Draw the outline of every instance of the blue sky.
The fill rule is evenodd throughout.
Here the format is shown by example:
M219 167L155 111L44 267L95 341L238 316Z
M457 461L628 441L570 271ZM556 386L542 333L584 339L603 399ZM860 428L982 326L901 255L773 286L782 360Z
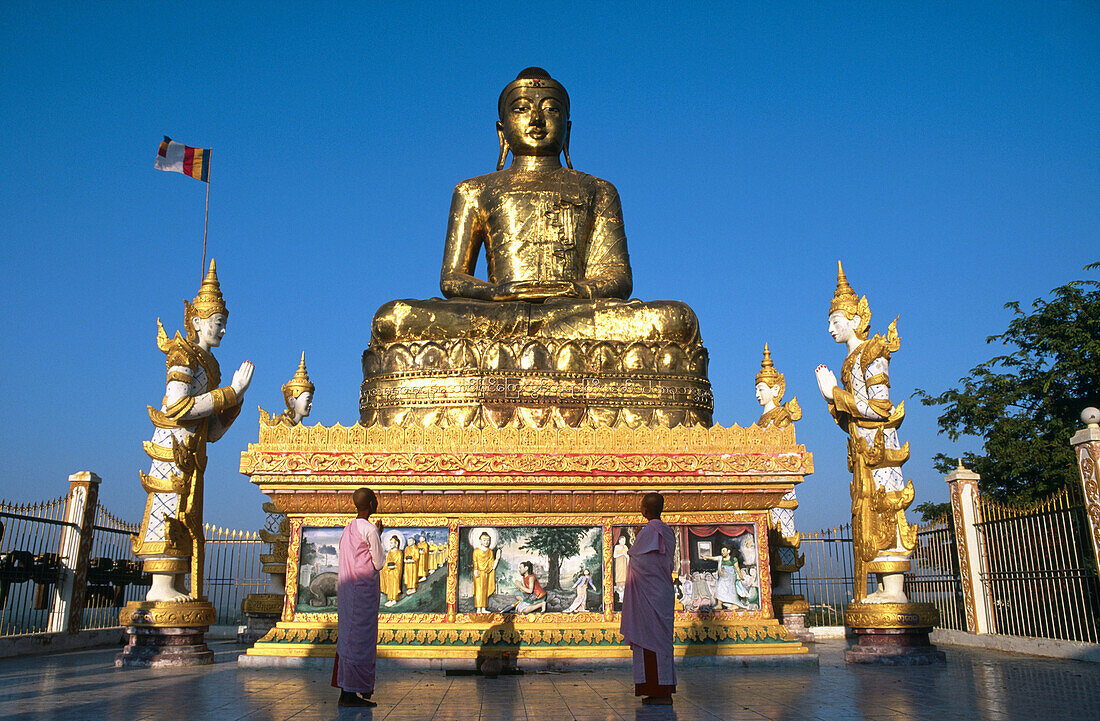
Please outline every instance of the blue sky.
M825 332L838 257L857 292L869 295L876 333L898 314L902 346L890 368L895 402L920 388L939 393L994 352L984 339L1003 330L1011 316L1002 304L1042 296L1100 258L1100 6L1092 2L714 4L672 9L666 3L516 4L207 3L163 4L5 2L0 7L0 120L7 159L0 180L0 234L4 247L0 306L9 336L0 360L8 418L0 437L0 498L29 501L62 494L68 473L91 469L104 478L100 497L116 514L137 519L144 501L137 474L149 464L140 443L152 433L145 409L163 396L164 361L154 342L156 317L174 331L199 282L204 188L200 182L152 168L161 135L213 150L209 237L231 313L229 331L217 355L227 376L245 357L257 365L241 419L209 453L206 520L235 528L260 527L262 495L237 471L240 453L257 435L256 405L275 411L302 349L317 388L312 423L356 422L360 364L374 310L390 298L436 296L450 193L458 180L492 171L496 156L495 103L500 89L526 65L545 66L571 93L574 167L614 182L622 198L638 298L684 300L696 310L710 355L718 423L748 425L760 414L752 390L764 341L804 410L797 436L815 455L817 472L800 487L800 527L818 528L848 519L845 437L828 416L812 376L818 362L839 369L844 351ZM930 467L933 453L978 449L973 439L955 444L937 435L936 412L912 400L900 435L913 447L905 472L917 486L917 501L946 499L945 483Z

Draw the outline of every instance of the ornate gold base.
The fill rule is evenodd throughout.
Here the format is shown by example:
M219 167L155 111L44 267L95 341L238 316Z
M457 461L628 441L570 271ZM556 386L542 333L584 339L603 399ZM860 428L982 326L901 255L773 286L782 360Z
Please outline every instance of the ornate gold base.
M431 627L401 628L401 624L384 624L379 631L378 656L382 658L426 658L475 659L488 648L505 651L516 658L626 658L632 654L618 633L618 620L562 626L560 622L539 621L537 616L529 621L520 621L510 629L488 623L435 623ZM685 620L677 620L674 629L674 652L675 656L792 655L808 654L808 649L788 633L787 629L774 619L730 619L726 621ZM332 657L336 651L337 630L331 623L279 621L278 625L246 652L250 656L302 657Z
M939 623L939 612L933 605L924 603L885 603L881 604L865 603L854 603L848 606L845 618L845 625L854 629L905 629L932 628Z
M216 618L216 612L212 605L205 601L192 600L181 602L139 601L129 602L120 613L120 625L127 627L184 628L197 627L207 627L213 624Z
M809 609L809 605L806 599L800 595L781 595L772 597L774 611L777 617L781 619L788 614L808 613Z

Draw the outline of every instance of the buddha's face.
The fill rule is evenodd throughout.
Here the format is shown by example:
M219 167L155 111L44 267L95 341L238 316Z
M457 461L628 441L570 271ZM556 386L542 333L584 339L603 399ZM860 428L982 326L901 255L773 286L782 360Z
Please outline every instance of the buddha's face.
M225 315L220 313L216 313L208 318L194 317L193 324L199 346L205 349L215 348L219 346L222 338L226 332L227 319Z
M565 105L558 93L553 88L517 88L511 95L505 108L505 114L498 126L502 131L514 155L557 156L562 150L567 128Z
M396 536L391 536L389 543L390 548L394 550L398 549L399 544L398 540Z
M313 393L310 391L306 391L295 398L291 400L291 408L299 419L304 418L309 416L311 410Z
M770 386L763 382L756 383L756 398L761 406L767 406L775 401L778 395L778 385Z
M845 343L855 335L855 331L859 324L860 320L858 315L850 319L841 311L836 311L829 315L829 321L828 328L831 335L837 343Z
M483 534L479 539L481 547L484 549L489 549L491 539L487 534Z

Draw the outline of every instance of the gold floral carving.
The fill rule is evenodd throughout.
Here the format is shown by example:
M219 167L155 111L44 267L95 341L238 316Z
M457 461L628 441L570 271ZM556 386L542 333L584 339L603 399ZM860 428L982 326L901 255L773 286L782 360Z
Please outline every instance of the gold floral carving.
M939 612L933 605L924 603L914 603L896 604L890 603L868 604L856 602L847 606L845 625L851 628L899 629L920 628L931 628L939 624Z
M209 602L189 600L184 602L131 601L120 611L120 625L125 626L155 627L159 628L170 627L203 627L212 625L216 618L216 612Z
M441 448L447 452L486 453L533 452L557 453L630 452L727 453L733 450L745 453L766 452L805 452L804 447L797 444L794 427L722 426L661 428L534 429L528 428L409 428L354 425L347 427L338 424L328 427L320 425L272 426L260 424L258 444L251 444L244 457L256 450L323 450L336 448L367 453L439 453Z
M1077 446L1079 470L1082 483L1085 508L1091 532L1094 557L1100 565L1100 441L1088 441Z
M241 605L242 611L249 614L279 616L282 612L285 599L282 594L262 593L254 593L246 596Z
M960 529L956 539L960 570L960 583L963 591L967 630L973 633L977 631L977 624L976 609L973 588L973 580L969 545L966 541L965 535L960 530L964 528L961 501L962 483L957 481L950 484L950 499L955 528Z
M474 474L493 476L520 474L589 474L599 476L650 474L664 475L753 474L807 474L812 472L811 456L803 451L762 454L731 450L723 454L709 454L598 453L570 455L519 451L511 453L378 453L335 450L325 451L259 450L250 445L250 450L242 455L241 472L250 475L386 475L391 483L401 480L393 476L433 474L441 475Z
M666 509L672 512L737 511L769 510L790 486L766 491L755 490L691 491L667 492L658 479L651 479L648 483L617 491L565 491L553 493L548 490L536 491L521 490L486 492L439 493L412 491L388 491L377 489L381 514L456 514L482 513L503 516L510 513L619 513L636 511L639 494L656 487L666 491ZM311 493L267 491L280 512L290 514L346 514L352 511L349 491L321 490ZM373 486L370 482L363 481L362 485Z

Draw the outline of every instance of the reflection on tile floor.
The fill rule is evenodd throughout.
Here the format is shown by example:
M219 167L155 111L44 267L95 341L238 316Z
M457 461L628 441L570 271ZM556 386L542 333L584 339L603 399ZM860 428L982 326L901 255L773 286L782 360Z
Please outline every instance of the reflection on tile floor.
M319 721L323 719L361 719L367 721L653 721L870 720L928 719L934 721L1056 718L1065 721L1100 719L1100 665L949 647L947 666L907 668L860 667L844 665L842 641L814 645L821 659L821 668L741 669L694 667L679 669L679 690L673 707L643 707L634 696L629 668L561 673L535 673L491 679L380 667L376 709L339 709L325 670L240 670L233 661L242 648L231 644L212 644L219 663L209 667L179 670L114 669L114 650L94 650L0 660L0 717L9 721L52 719L71 721L149 719L283 721Z

